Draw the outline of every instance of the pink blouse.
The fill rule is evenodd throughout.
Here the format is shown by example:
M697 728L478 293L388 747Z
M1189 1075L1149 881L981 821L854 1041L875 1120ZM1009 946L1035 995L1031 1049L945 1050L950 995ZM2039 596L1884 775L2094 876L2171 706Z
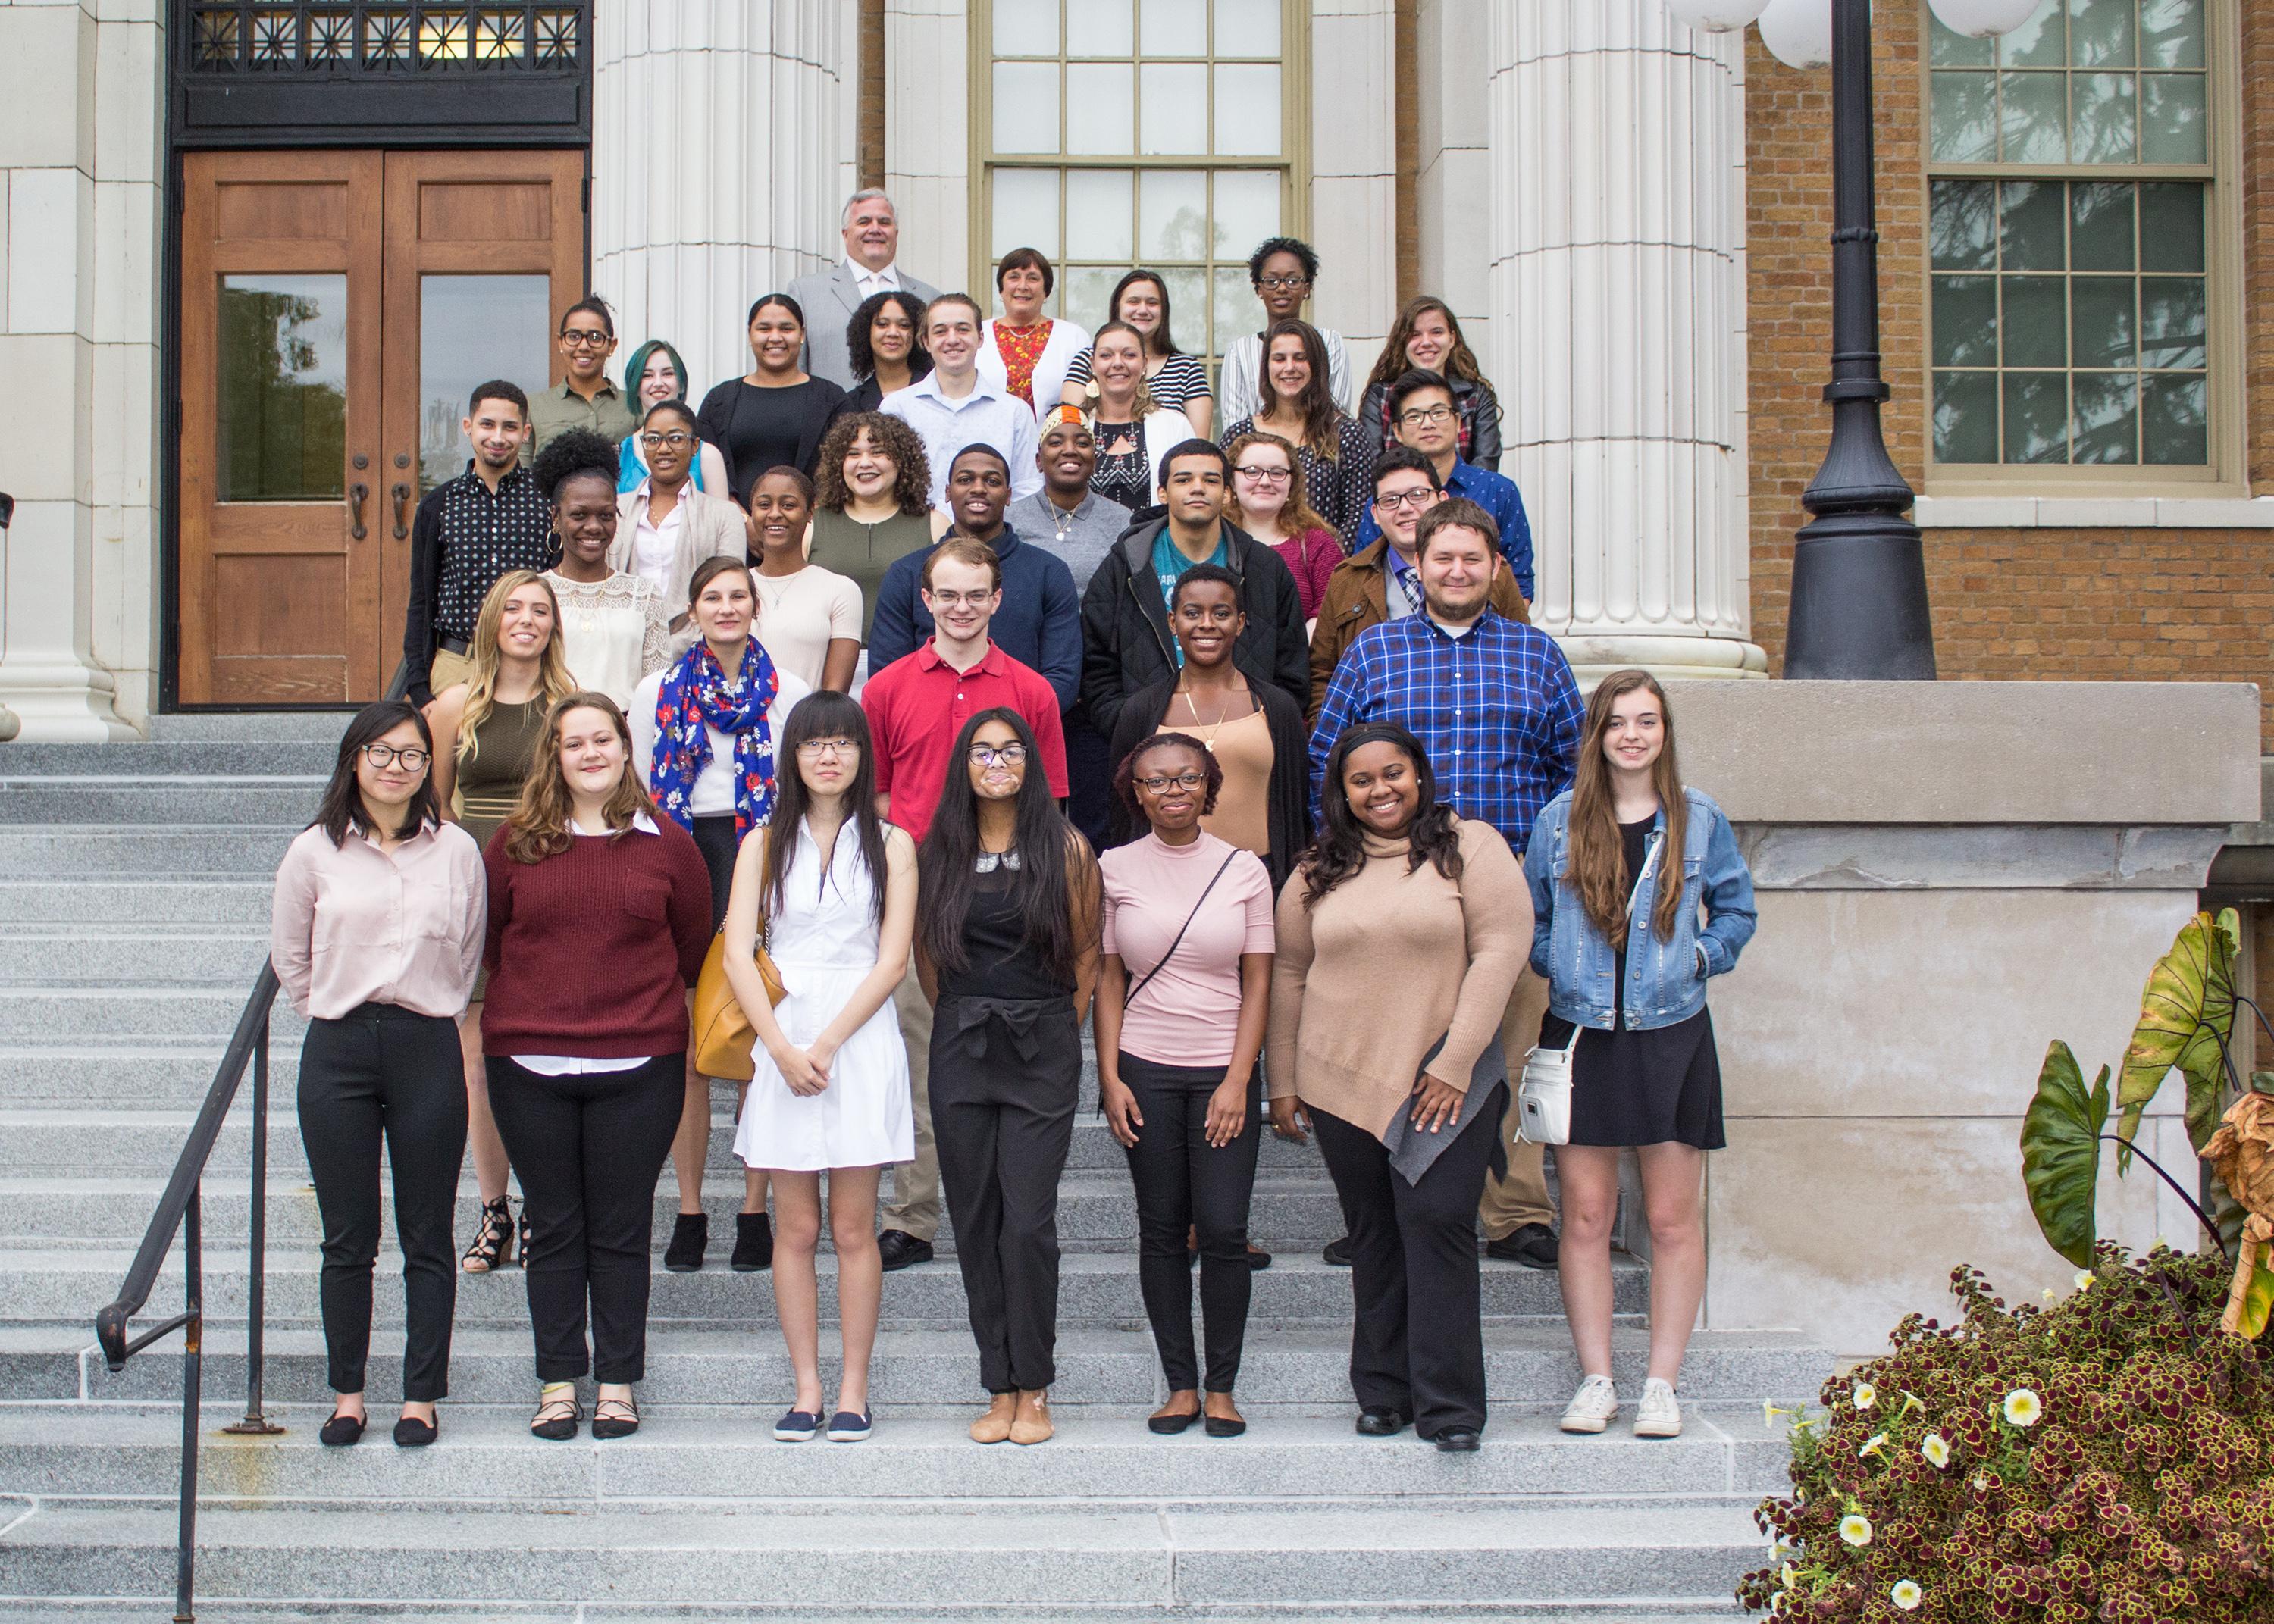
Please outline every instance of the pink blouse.
M320 825L303 831L290 846L276 877L272 901L271 959L282 990L295 1010L316 1019L338 1019L365 1002L392 1004L422 1015L455 1019L465 1010L481 959L486 920L486 888L480 850L460 825L431 824L389 852L352 831L336 848Z
M1188 845L1172 847L1149 831L1141 839L1101 854L1103 951L1121 957L1131 986L1146 978L1163 959L1189 915L1193 921L1164 967L1151 978L1125 1011L1120 1049L1161 1065L1224 1066L1232 1058L1241 1004L1240 958L1275 951L1274 896L1262 861L1203 831ZM1195 916L1193 906L1219 868L1224 869Z
M1292 538L1270 544L1295 576L1306 620L1317 617L1332 570L1347 556L1331 532L1315 528Z

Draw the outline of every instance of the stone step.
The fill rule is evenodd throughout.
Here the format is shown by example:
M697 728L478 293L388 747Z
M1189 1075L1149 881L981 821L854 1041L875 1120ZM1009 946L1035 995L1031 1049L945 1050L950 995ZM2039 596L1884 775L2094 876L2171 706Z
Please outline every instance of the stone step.
M210 741L245 743L318 742L335 747L354 711L350 708L243 711L215 710L158 714L149 718L148 733L153 742Z
M212 988L234 989L241 1005L269 951L266 930L251 921L233 926L138 920L117 924L13 922L0 942L0 988L49 986L79 989Z
M229 778L328 778L336 758L336 728L332 739L151 740L102 743L16 743L0 756L0 764L10 779L88 777L121 778L208 776Z
M49 1177L0 1179L0 1246L139 1245L162 1193L162 1179ZM1259 1178L1250 1203L1250 1233L1259 1245L1314 1252L1344 1232L1341 1211L1331 1185L1321 1173L1309 1177ZM1134 1198L1126 1169L1066 1173L1058 1192L1058 1224L1060 1244L1072 1249L1134 1245L1137 1233ZM314 1191L304 1179L272 1179L265 1207L269 1244L314 1245L324 1233ZM243 1245L249 1232L249 1180L209 1178L203 1184L206 1244ZM704 1202L710 1216L710 1265L724 1268L744 1191L742 1177L730 1173L705 1177ZM462 1177L455 1228L462 1241L471 1238L478 1222L479 1196L470 1170ZM677 1207L676 1184L667 1177L659 1183L654 1203L656 1235L667 1237ZM941 1228L940 1251L954 1248L952 1221Z
M170 823L305 825L313 816L328 778L278 775L240 778L209 776L15 776L12 771L0 778L0 824L11 826L144 823L154 827Z
M753 1286L744 1298L748 1319L734 1330L659 1323L651 1327L644 1399L684 1406L787 1403L793 1377L764 1286ZM155 1345L112 1374L93 1342L92 1315L74 1324L0 1325L0 1371L11 1400L148 1404L177 1403L183 1387L178 1338ZM1694 1332L1681 1383L1685 1402L1744 1408L1723 1429L1761 1425L1764 1397L1785 1405L1818 1393L1834 1367L1831 1357L1794 1332ZM1239 1390L1243 1404L1348 1404L1349 1312L1338 1322L1299 1325L1251 1318ZM1054 1402L1064 1405L1151 1405L1166 1397L1150 1334L1141 1320L1133 1327L1067 1327L1059 1330ZM872 1391L893 1407L966 1404L978 1390L976 1360L967 1326L881 1331L872 1363ZM1501 1405L1562 1407L1580 1377L1561 1320L1494 1323L1485 1327L1488 1390ZM523 1405L531 1398L531 1343L524 1317L512 1325L469 1323L462 1314L452 1342L452 1402ZM264 1390L275 1402L313 1404L328 1401L322 1335L313 1325L272 1322L264 1342ZM206 1416L218 1426L242 1413L246 1330L227 1325L208 1327L203 1350ZM1630 1404L1646 1375L1647 1331L1627 1316L1614 1329L1614 1374ZM400 1322L384 1321L375 1329L367 1380L374 1407L400 1390ZM823 1365L832 1372L837 1361L832 1338L823 1338ZM10 1408L0 1404L0 1440L10 1435ZM1782 1432L1741 1431L1743 1438L1781 1439Z
M782 1384L732 1389L730 1402L686 1404L656 1395L652 1378L642 1389L643 1429L629 1450L585 1436L568 1447L530 1436L528 1386L501 1404L449 1402L440 1420L446 1446L422 1455L388 1442L393 1410L375 1403L365 1447L328 1450L316 1440L329 1400L271 1405L264 1412L284 1435L237 1438L219 1432L243 1411L210 1387L203 1408L199 1480L203 1506L320 1506L384 1513L401 1502L443 1500L486 1511L721 1507L757 1512L873 1499L908 1501L1073 1500L1095 1505L1230 1501L1287 1507L1382 1495L1420 1496L1465 1503L1533 1504L1561 1496L1733 1496L1750 1505L1782 1482L1783 1442L1766 1436L1759 1407L1690 1407L1680 1440L1638 1440L1623 1429L1585 1439L1558 1432L1553 1414L1507 1405L1490 1415L1483 1447L1472 1460L1354 1433L1349 1403L1276 1404L1259 1387L1240 1396L1251 1428L1232 1447L1194 1431L1171 1439L1149 1433L1141 1420L1153 1401L1114 1408L1074 1406L1052 1395L1061 1424L1050 1448L983 1453L966 1434L974 1402L944 1413L915 1413L875 1387L875 1432L864 1448L794 1447L772 1438L772 1423L794 1391ZM15 1405L0 1414L0 1483L41 1499L172 1500L179 1483L180 1420L177 1405Z
M108 826L0 825L0 878L26 878L65 881L81 876L112 879L135 876L177 879L193 876L270 880L305 817L287 824L252 828L207 825L184 825L161 829Z
M199 1519L200 1594L215 1601L323 1598L340 1604L606 1598L613 1607L757 1609L809 1617L817 1590L840 1611L869 1606L905 1618L909 1598L954 1598L932 1616L1002 1618L1012 1609L1130 1608L1160 1614L1232 1608L1291 1616L1369 1606L1488 1609L1616 1600L1635 1611L1720 1601L1767 1550L1744 1507L1727 1500L1580 1499L1474 1508L1377 1503L1345 1510L1251 1510L1235 1504L1098 1510L990 1503L813 1512L794 1537L779 1518L716 1512L466 1515L445 1508L349 1518L312 1510L211 1511ZM11 1589L19 1596L161 1597L173 1585L176 1526L171 1510L36 1506L0 1536Z
M1427 1616L1431 1624L1699 1624L1700 1620L1735 1624L1749 1616L1727 1600L1656 1604L1638 1613L1632 1603L1502 1604L1487 1614L1433 1606L1386 1612L1380 1607L1329 1612L1306 1607L1294 1616L1311 1620L1374 1620ZM489 1603L481 1609L480 1624L685 1624L686 1612L654 1613L636 1605L623 1610L603 1601L574 1603ZM105 1624L173 1624L170 1592L166 1601L48 1599L34 1612L0 1605L0 1624L64 1624L95 1619ZM289 1603L215 1604L200 1596L196 1615L202 1624L339 1624L340 1613L319 1602L311 1612ZM991 1608L986 1616L1028 1624L1154 1624L1168 1616L1156 1606L1085 1606L1074 1614L1050 1608ZM734 1616L746 1619L794 1618L800 1624L878 1624L878 1620L907 1620L905 1611L851 1613L799 1605L786 1611L742 1607ZM469 1624L469 1613L454 1606L440 1613L417 1605L388 1604L363 1608L361 1615L395 1624ZM1273 1614L1246 1606L1235 1613L1184 1609L1174 1613L1178 1624L1248 1624Z
M0 1248L0 1321L91 1324L96 1310L117 1297L132 1249ZM739 1274L716 1264L695 1274L664 1271L658 1244L650 1304L652 1320L739 1326L772 1319L772 1287L764 1274ZM1287 1252L1254 1277L1252 1315L1256 1320L1347 1322L1352 1311L1350 1271L1329 1267L1314 1253ZM1144 1323L1133 1250L1066 1252L1062 1260L1059 1316L1061 1325L1139 1326ZM884 1280L883 1316L896 1325L967 1324L967 1304L954 1262L943 1259L892 1272ZM1481 1264L1482 1311L1488 1318L1562 1317L1556 1275L1490 1259ZM275 1245L267 1252L267 1312L271 1320L317 1320L318 1252L312 1248ZM511 1269L460 1279L456 1319L459 1326L524 1321L526 1312L521 1274ZM206 1247L203 1301L208 1316L240 1321L247 1312L247 1259L242 1249ZM377 1263L376 1311L382 1319L400 1319L403 1300L400 1254L384 1246ZM152 1321L175 1312L184 1297L178 1251L162 1273L143 1317ZM1615 1272L1615 1309L1628 1313L1647 1309L1647 1279L1640 1265L1630 1262ZM825 1319L835 1313L833 1282L821 1290ZM834 1282L835 1259L825 1253L818 1261L825 1281Z
M0 1040L23 1037L47 1040L138 1037L168 1040L204 1037L222 1043L233 1030L252 990L249 976L244 985L154 989L30 984L0 987ZM299 1046L307 1021L279 998L271 1014L272 1044Z
M223 876L189 882L170 876L61 876L34 880L18 878L0 880L0 925L48 924L125 931L137 925L231 925L264 936L269 918L273 874L263 873L254 876Z

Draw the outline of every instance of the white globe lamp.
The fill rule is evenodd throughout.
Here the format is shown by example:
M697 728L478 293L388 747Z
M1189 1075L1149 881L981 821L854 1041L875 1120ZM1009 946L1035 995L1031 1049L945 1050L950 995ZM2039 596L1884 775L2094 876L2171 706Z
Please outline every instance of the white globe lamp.
M2017 27L2049 4L2051 0L1929 0L1930 9L1945 27L1960 35L1970 38L1984 38L2004 34Z
M1832 56L1832 0L1769 0L1757 20L1763 43L1780 62L1796 70L1817 70L1829 65Z
M1724 33L1740 30L1758 18L1769 0L1667 0L1668 10L1676 19L1697 30L1708 33Z

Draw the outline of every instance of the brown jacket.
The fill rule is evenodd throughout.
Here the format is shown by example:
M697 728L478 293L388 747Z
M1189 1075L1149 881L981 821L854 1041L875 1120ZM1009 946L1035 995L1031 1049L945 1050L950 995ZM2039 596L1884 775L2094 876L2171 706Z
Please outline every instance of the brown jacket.
M1330 576L1316 618L1310 644L1311 689L1306 713L1306 726L1315 727L1331 679L1344 654L1362 631L1388 619L1388 576L1384 559L1389 542L1383 537L1337 566ZM1528 610L1510 572L1504 567L1496 571L1489 596L1492 608L1510 619L1528 622Z

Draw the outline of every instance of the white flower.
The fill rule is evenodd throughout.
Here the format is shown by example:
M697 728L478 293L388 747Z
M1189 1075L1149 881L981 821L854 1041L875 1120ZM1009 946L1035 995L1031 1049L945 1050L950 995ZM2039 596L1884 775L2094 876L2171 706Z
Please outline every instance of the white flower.
M1882 1451L1887 1441L1888 1435L1882 1432L1874 1434L1858 1449L1859 1456L1868 1456Z
M2095 1282L2097 1276L2096 1272L2090 1270L2084 1270L2076 1274L2073 1282L2076 1289L2081 1290L2088 1289Z
M1899 1415L1906 1415L1914 1409L1924 1410L1925 1406L1924 1402L1909 1390L1903 1390L1904 1402Z
M1841 1519L1838 1525L1839 1537L1846 1543L1859 1548L1869 1545L1872 1535L1871 1525L1867 1517L1859 1513L1851 1513Z
M1947 1440L1938 1432L1930 1432L1921 1441L1921 1453L1929 1463L1939 1470L1946 1467L1952 1455Z
M1875 1387L1868 1383L1858 1383L1853 1390L1853 1404L1858 1410L1870 1410L1875 1405L1877 1396Z
M1765 1425L1773 1426L1778 1417L1791 1413L1776 1405L1773 1401L1764 1401L1764 1411Z
M2027 1388L2018 1388L2006 1395L2002 1409L2004 1419L2014 1426L2025 1428L2034 1425L2042 1416L2042 1402L2035 1392Z
M1977 1494L1986 1493L1988 1489L1986 1476L1977 1474L1971 1481L1971 1488Z
M1896 1607L1907 1612L1916 1609L1922 1604L1923 1593L1921 1587L1912 1580L1905 1579L1897 1582L1891 1589L1890 1599Z
M1797 1583L1797 1572L1795 1564L1788 1560L1781 1565L1781 1578L1783 1588L1789 1590Z

